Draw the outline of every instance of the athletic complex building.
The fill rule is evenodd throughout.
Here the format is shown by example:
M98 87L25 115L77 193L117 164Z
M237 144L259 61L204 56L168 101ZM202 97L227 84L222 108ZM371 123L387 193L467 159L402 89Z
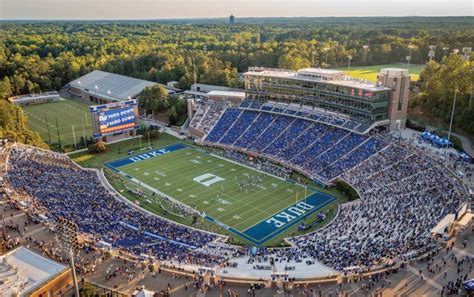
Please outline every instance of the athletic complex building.
M376 82L354 80L340 71L314 68L295 71L251 67L245 74L245 92L215 91L199 100L188 99L189 126L182 129L195 137L193 142L176 138L163 146L146 148L104 161L99 168L87 169L76 164L82 159L17 144L10 145L3 151L7 158L5 184L11 193L20 192L13 200L18 204L25 196L36 203L29 203L29 211L42 212L49 221L62 217L74 223L91 245L101 246L140 261L170 269L180 268L176 273L195 273L219 280L277 285L294 279L302 284L310 282L348 281L356 276L381 273L399 268L415 258L422 258L444 246L444 240L469 224L472 216L465 187L445 162L406 142L394 139L393 131L405 129L408 100L409 76L404 69L382 69ZM69 85L73 92L86 99L97 102L132 99L143 85L133 84L128 88L114 88L106 82L108 75L96 72L93 79L80 78ZM166 205L184 218L194 218L203 224L183 224L156 214L152 208ZM360 199L348 202L333 191L340 184L353 190ZM125 197L110 184L119 180L136 186L127 190L135 195L133 200Z
M308 68L295 71L254 67L245 73L245 87L248 99L255 100L261 102L272 101L305 108L337 113L347 116L352 120L361 122L363 125L376 126L389 125L390 130L405 128L407 112L410 80L407 70L403 69L387 68L380 71L377 82L370 82L366 80L352 78L345 75L343 71L336 70Z
M173 94L180 90L171 87L153 82L112 73L96 70L78 78L66 85L68 92L72 95L97 104L103 104L134 99L138 96L143 89L156 85L161 85L167 90L169 94Z

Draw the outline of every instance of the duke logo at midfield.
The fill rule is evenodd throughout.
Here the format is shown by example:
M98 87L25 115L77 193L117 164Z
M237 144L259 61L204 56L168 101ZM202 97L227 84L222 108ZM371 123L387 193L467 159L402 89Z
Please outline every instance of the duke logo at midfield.
M315 206L313 205L308 204L302 201L291 207L275 215L269 219L267 219L265 223L272 224L276 227L279 228L305 214L306 212L311 210L315 208Z

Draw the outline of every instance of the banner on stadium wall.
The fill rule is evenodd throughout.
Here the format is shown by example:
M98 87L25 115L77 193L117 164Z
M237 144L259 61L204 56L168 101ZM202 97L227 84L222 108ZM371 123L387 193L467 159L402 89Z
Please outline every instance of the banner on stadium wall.
M138 108L137 99L132 100L101 105L91 106L89 108L92 116L93 136L97 138L108 135L116 135L140 128L137 122L138 114Z

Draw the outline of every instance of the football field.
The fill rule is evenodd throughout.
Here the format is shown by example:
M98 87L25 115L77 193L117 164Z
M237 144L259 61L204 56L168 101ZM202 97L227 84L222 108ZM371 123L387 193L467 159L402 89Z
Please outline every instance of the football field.
M425 66L423 65L412 65L408 66L402 63L397 64L386 64L382 65L360 66L354 66L349 69L346 67L339 68L339 70L342 70L351 76L355 78L362 79L366 79L372 81L377 81L377 76L381 69L386 68L398 68L407 69L409 74L412 81L416 81L419 79L419 75L423 70Z
M145 153L110 162L105 165L141 186L153 191L162 193L201 212L205 218L225 228L231 232L256 245L261 245L302 220L308 215L314 213L336 200L333 196L275 177L210 154L193 147L179 143Z
M88 139L92 134L92 128L90 114L88 104L77 99L68 99L68 100L32 105L21 107L28 117L28 123L31 129L39 133L44 140L49 143L51 138L51 143L58 143L58 129L59 131L59 136L62 146L67 145L74 145L74 135L77 143L85 135Z

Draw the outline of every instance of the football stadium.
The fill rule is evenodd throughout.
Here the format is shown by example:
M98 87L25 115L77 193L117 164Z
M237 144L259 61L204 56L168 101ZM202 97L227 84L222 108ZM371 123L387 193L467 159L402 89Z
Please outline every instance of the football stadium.
M471 171L471 160L467 154L457 154L449 140L427 131L420 133L406 128L410 77L406 68L382 68L374 81L351 77L340 70L309 68L297 70L251 67L243 75L245 83L244 97L229 91L214 91L198 99L193 92L182 95L187 104L188 120L182 127L172 127L141 115L138 95L149 83L120 76L93 73L77 79L64 88L72 98L22 107L32 122L46 140L51 136L50 127L65 142L78 141L49 120L55 114L61 114L73 133L76 125L84 135L108 144L104 152L92 152L86 148L65 154L5 140L2 145L2 177L4 211L16 218L23 211L31 218L24 223L26 233L31 220L55 231L55 242L68 251L69 265L76 258L77 272L84 275L93 274L100 264L96 259L134 264L110 266L104 273L110 279L125 271L128 281L134 280L137 267L158 273L169 273L174 281L181 276L193 278L194 289L221 287L227 283L242 286L286 289L290 286L316 286L366 281L369 286L411 266L416 278L426 276L413 267L419 263L428 262L449 245L449 240L471 228L472 217L468 186L462 178ZM159 127L160 136L152 141L149 132L140 133L142 126ZM60 251L51 245L43 248L46 254L55 256ZM472 254L466 253L458 267L472 263ZM31 244L43 246L44 242L28 239ZM125 86L131 91L114 91Z

